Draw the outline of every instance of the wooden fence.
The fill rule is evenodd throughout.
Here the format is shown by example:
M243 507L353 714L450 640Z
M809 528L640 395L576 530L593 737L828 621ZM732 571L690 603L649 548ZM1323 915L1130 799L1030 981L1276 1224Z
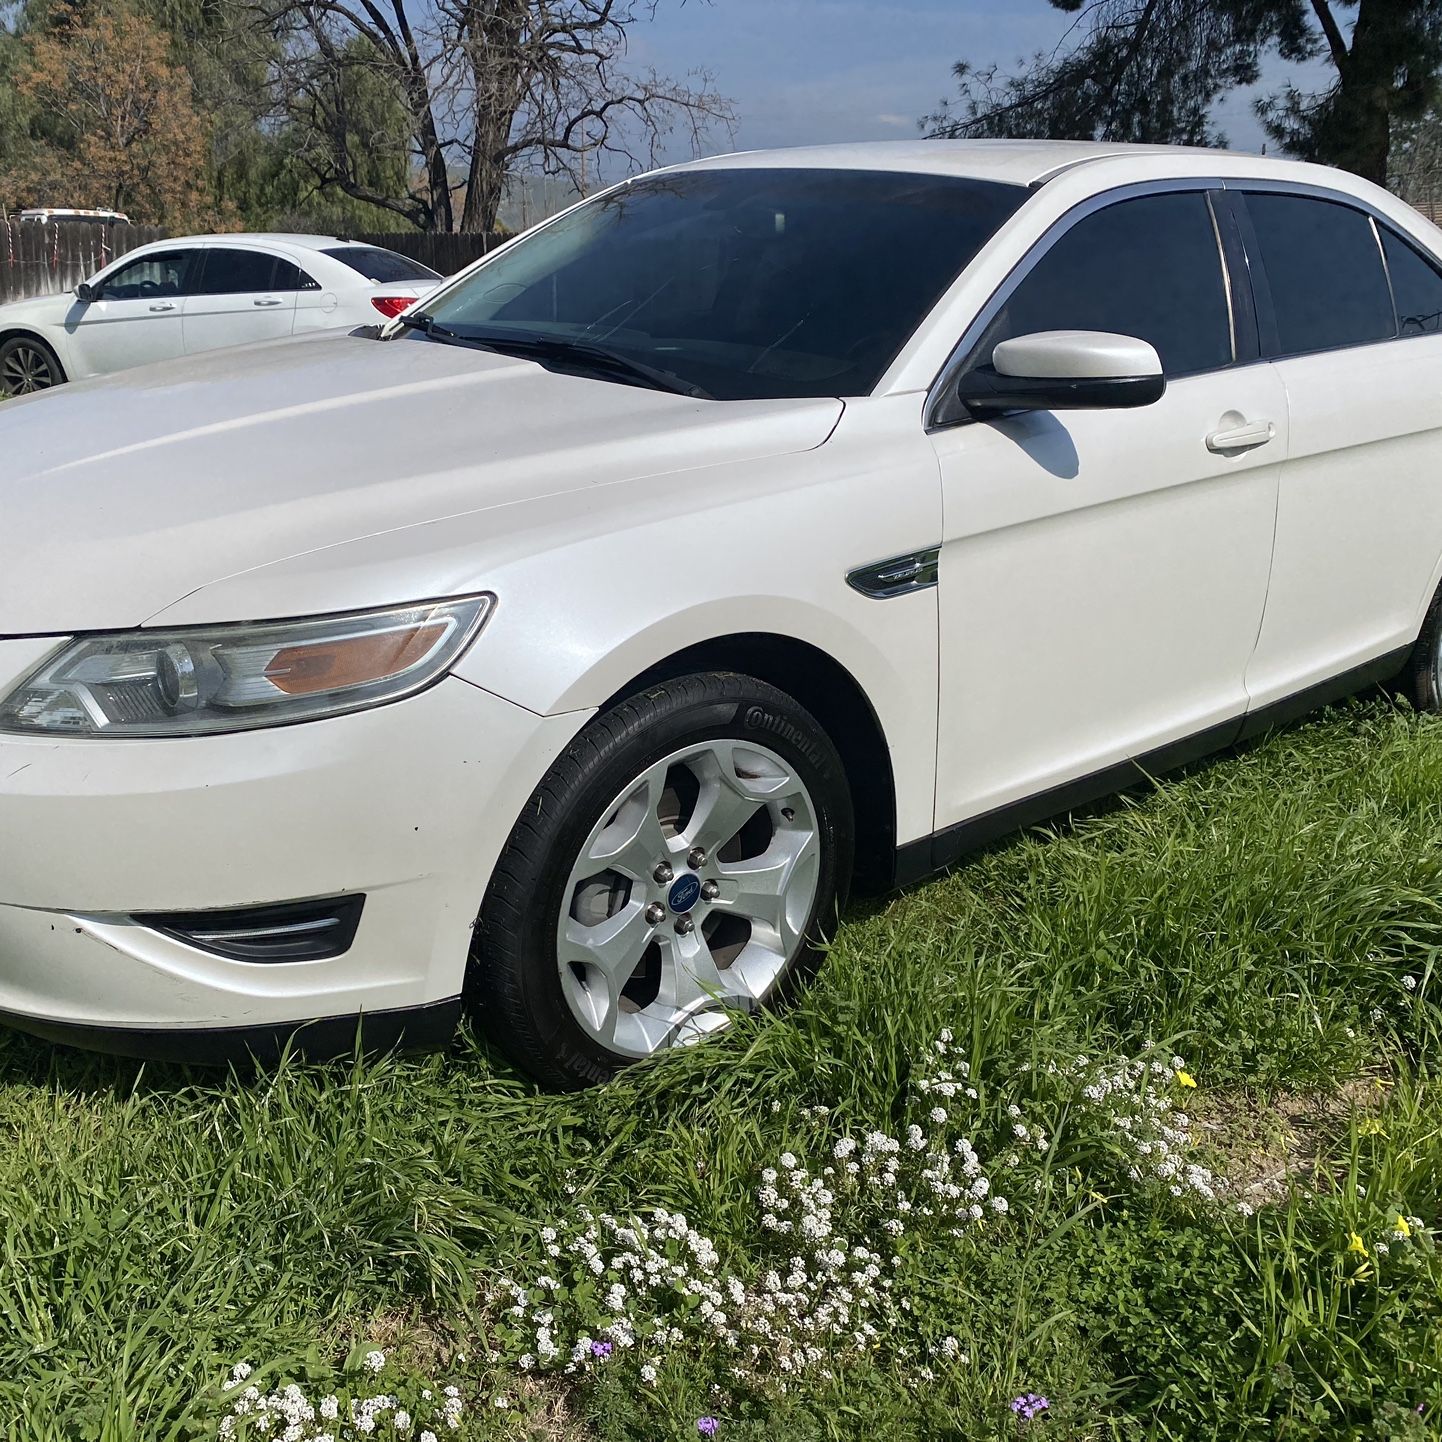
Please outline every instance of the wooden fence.
M507 237L481 233L453 234L410 233L371 233L351 235L347 238L389 249L413 258L446 277L462 269L502 242Z
M41 224L0 215L0 304L37 296L67 292L122 254L142 244L167 237L162 228L97 222L65 221ZM502 237L480 234L373 233L346 237L406 254L447 277L466 266L499 243Z
M165 235L165 230L153 227L84 222L56 222L41 224L0 215L0 303L69 291L119 255Z

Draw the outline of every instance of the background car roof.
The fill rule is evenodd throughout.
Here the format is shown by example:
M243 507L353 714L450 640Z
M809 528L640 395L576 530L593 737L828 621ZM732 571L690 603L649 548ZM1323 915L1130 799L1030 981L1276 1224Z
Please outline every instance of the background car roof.
M363 243L342 240L334 236L291 233L229 233L222 233L167 237L164 241L153 243L168 246L204 243L218 245L274 244L302 250L320 251L334 248L365 247Z

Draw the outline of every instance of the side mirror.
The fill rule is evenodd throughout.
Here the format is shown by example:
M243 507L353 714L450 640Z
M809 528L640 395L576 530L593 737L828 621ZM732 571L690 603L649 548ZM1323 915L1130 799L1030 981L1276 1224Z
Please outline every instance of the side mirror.
M88 282L82 282L76 287L75 296L80 302L88 304L98 299L98 291Z
M1133 408L1154 403L1165 393L1165 381L1158 352L1146 341L1118 334L1084 331L1055 331L1030 334L999 343L994 350L992 364L975 367L960 379L956 399L976 419L992 419L1008 413L1037 410Z

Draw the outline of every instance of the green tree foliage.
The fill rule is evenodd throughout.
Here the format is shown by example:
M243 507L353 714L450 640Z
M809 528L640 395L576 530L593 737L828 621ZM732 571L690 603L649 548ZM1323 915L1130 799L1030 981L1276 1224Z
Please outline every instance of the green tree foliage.
M132 0L127 11L146 27L148 51L156 65L166 67L188 99L203 146L186 151L204 207L190 212L196 225L350 233L407 226L393 214L327 185L309 160L316 141L307 114L289 106L273 87L277 47L263 29L240 23L242 15L230 0ZM54 63L74 44L73 17L100 13L100 0L61 6L54 0L0 0L0 204L16 207L40 199L34 181L48 176L52 186L66 186L89 139L57 106L40 104L22 80L41 41ZM383 193L404 194L409 182L409 118L391 88L379 82L359 57L340 77L340 102L352 122L357 171L365 184ZM87 201L73 186L63 196L47 191L46 199L78 205ZM103 74L106 56L94 57Z
M33 106L16 88L15 78L24 58L23 31L26 16L23 4L6 5L0 2L0 172L13 168L27 157L30 146L30 119ZM0 208L16 203L17 198L6 193L4 183L0 181Z
M14 92L26 107L24 140L14 156L0 157L0 190L25 203L59 206L74 205L125 209L139 222L183 226L216 222L207 170L209 143L206 124L194 106L188 73L168 60L166 36L147 18L121 4L96 3L84 8L57 4L44 25L21 37L12 73Z
M1299 157L1342 166L1385 185L1388 176L1390 150L1397 131L1420 120L1439 94L1439 72L1442 68L1442 4L1435 0L1363 0L1346 8L1356 11L1350 40L1326 0L1313 0L1322 37L1283 49L1284 59L1309 59L1321 53L1330 61L1336 77L1321 93L1308 94L1291 85L1258 108L1272 138Z
M1311 92L1290 84L1257 106L1268 135L1293 155L1342 166L1384 184L1395 129L1424 115L1438 94L1442 57L1442 0L1049 0L1055 8L1078 16L1054 53L1038 55L1015 73L976 69L963 59L954 69L961 93L923 121L932 134L944 136L1010 135L1205 144L1226 143L1210 119L1214 102L1226 92L1258 81L1261 61L1270 52L1289 62L1320 62L1331 70L1328 83Z

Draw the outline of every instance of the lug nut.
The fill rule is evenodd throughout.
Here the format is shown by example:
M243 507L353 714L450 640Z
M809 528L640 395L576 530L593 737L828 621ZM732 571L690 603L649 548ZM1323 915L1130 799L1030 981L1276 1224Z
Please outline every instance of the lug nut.
M691 933L694 929L694 922L689 915L683 915L678 917L674 925L676 933L683 936Z
M687 862L689 869L696 870L706 864L707 854L704 848L698 846L692 849L688 855Z
M653 878L659 885L669 883L674 877L673 869L668 862L663 861L654 869Z
M703 883L701 890L701 896L704 900L709 901L715 900L719 893L719 884L713 879L709 879Z
M660 902L653 902L645 909L645 919L649 925L657 925L664 919L666 910Z

